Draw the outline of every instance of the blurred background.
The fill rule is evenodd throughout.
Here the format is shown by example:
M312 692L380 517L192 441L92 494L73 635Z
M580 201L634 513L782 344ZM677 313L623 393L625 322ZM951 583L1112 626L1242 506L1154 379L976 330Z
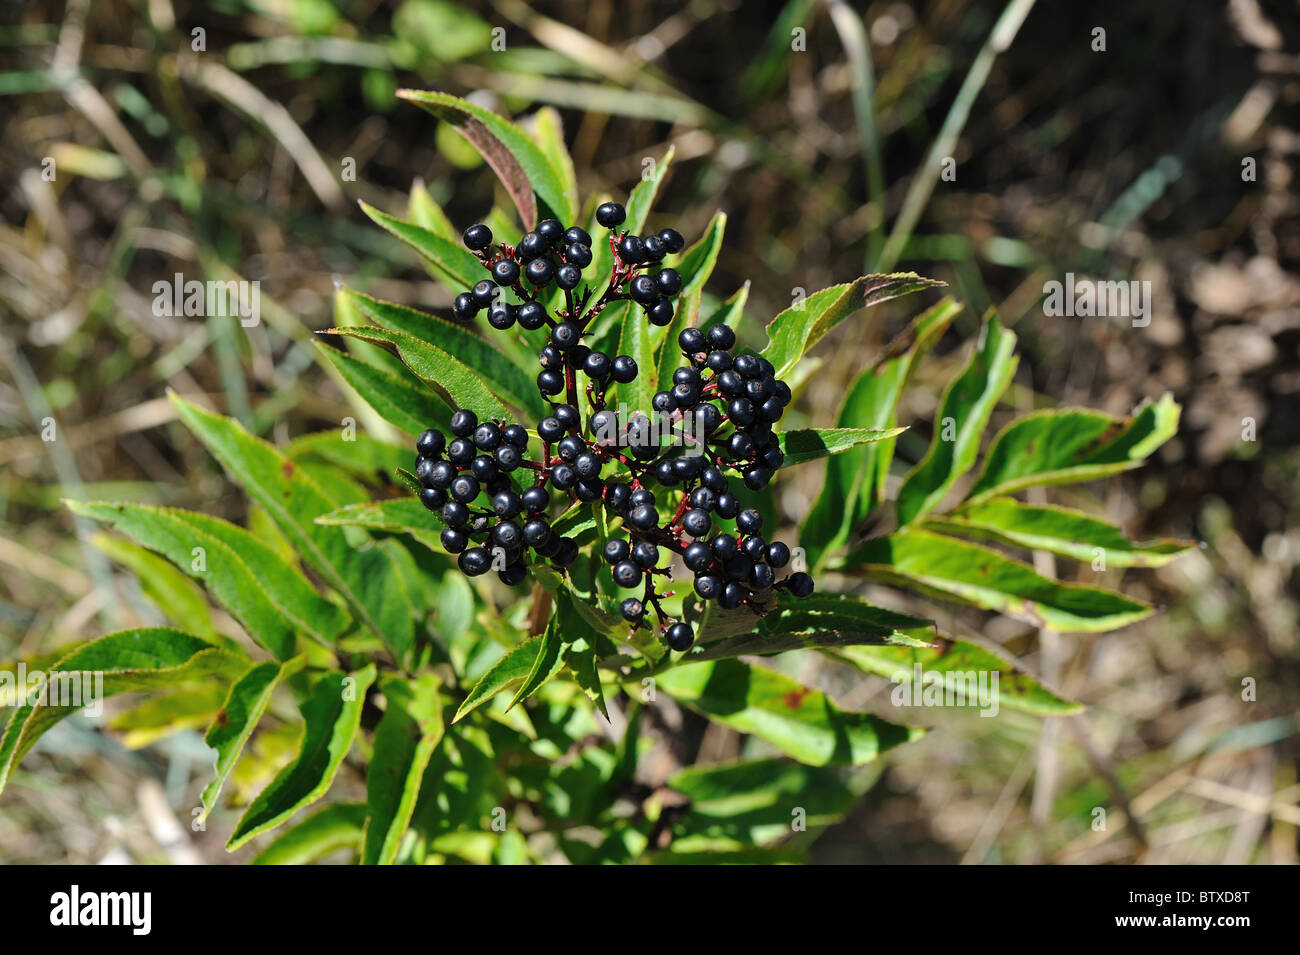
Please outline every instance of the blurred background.
M1107 514L1134 537L1193 537L1205 546L1159 571L1061 571L1103 581L1163 607L1157 618L1112 634L1055 636L949 606L938 609L940 629L995 641L1089 711L1067 721L916 709L906 716L937 729L880 762L863 803L816 842L818 862L1295 863L1300 809L1297 637L1300 349L1300 19L1292 0L1094 3L972 0L633 3L412 0L9 0L0 9L0 537L0 659L37 656L106 630L160 619L154 602L178 598L136 578L149 562L74 525L60 498L125 499L196 508L242 520L244 500L174 418L165 389L199 396L277 442L362 413L310 344L313 330L330 326L335 281L434 311L451 303L408 250L363 219L356 198L403 215L419 182L459 227L485 216L499 186L458 134L393 95L399 87L444 89L527 121L539 105L558 108L583 194L625 197L649 159L677 150L656 214L693 240L718 208L729 214L726 242L708 291L720 299L751 280L744 341L761 346L763 325L793 294L899 267L945 280L968 308L919 374L902 414L901 458L923 454L937 397L988 306L1021 338L1021 370L994 424L1029 408L1083 403L1119 415L1170 390L1184 406L1182 430L1143 470L1053 497ZM31 754L0 806L0 862L229 861L219 832L190 832L187 814L211 764L198 727L153 740L66 721ZM824 364L798 400L796 426L828 425L847 385L924 303L917 295L842 325L817 353ZM1152 283L1151 322L1044 316L1043 285L1068 273ZM260 280L262 324L155 316L152 285L174 277ZM809 654L800 674L850 707L889 712L888 683L873 678L834 686ZM785 474L775 493L792 523L808 508L821 480L816 463ZM708 762L735 756L741 741L716 726L687 759ZM935 605L867 587L883 603L933 614Z

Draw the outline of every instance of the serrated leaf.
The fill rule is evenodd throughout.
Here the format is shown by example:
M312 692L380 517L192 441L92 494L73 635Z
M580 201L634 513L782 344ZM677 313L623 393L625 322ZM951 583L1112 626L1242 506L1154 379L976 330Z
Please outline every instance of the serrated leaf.
M439 515L431 512L416 498L393 498L383 500L362 502L334 510L317 518L316 523L332 526L357 526L388 533L402 533L410 536L437 553L446 553L440 543L440 535L444 526Z
M837 771L782 759L772 758L687 767L668 779L667 785L691 800L683 816L673 825L679 839L704 838L728 840L747 846L764 846L789 838L791 831L792 807L803 809L802 820L811 831L836 823L857 801L857 794L842 781Z
M383 690L387 708L375 731L373 752L367 774L367 816L362 854L362 864L393 864L416 804L424 773L444 731L440 680L432 674L425 674L410 681L395 678L384 682Z
M208 723L221 707L226 691L220 683L192 683L173 692L157 695L112 716L108 722L108 729L123 733L122 743L129 749L143 748L180 731L197 728Z
M410 446L398 445L370 437L363 433L354 433L349 436L339 429L305 433L282 447L285 456L299 463L313 457L344 470L356 478L370 482L381 476L390 476L400 468L410 465L413 459L413 451Z
M869 714L843 711L821 692L801 685L785 675L733 659L727 659L680 666L656 676L657 688L712 720L757 737L807 765L858 765L869 762L888 749L920 736L922 731L896 725Z
M564 195L570 199L572 215L563 221L566 225L576 221L579 196L577 178L573 161L564 141L563 125L560 113L552 106L542 106L533 115L532 138L552 168L557 173Z
M69 510L109 525L166 557L182 570L205 584L213 595L243 625L255 642L283 661L295 655L297 632L304 632L325 645L330 645L350 623L347 613L322 597L297 568L284 561L276 552L243 529L228 522L196 512L146 505L68 501Z
M458 722L471 712L514 682L525 679L530 673L537 658L542 642L541 635L529 639L510 650L483 675L457 710L452 723Z
M835 428L831 429L808 429L782 432L778 437L780 448L785 457L785 467L844 452L855 446L890 439L902 433L906 428L875 429L867 428Z
M576 220L577 196L566 194L564 179L543 153L521 129L499 115L454 96L439 92L402 89L395 94L400 98L413 102L454 127L476 147L497 174L517 207L525 227L531 230L535 225L538 217L534 193L566 224Z
M429 229L391 215L386 214L364 202L359 202L362 211L377 224L410 246L439 271L451 279L449 290L453 295L472 287L479 280L488 276L479 259L461 246Z
M168 627L130 629L111 634L72 650L45 673L45 689L19 706L10 707L11 714L0 740L0 793L20 761L47 730L85 705L96 705L106 697L126 692L163 688L215 677L232 677L246 665L246 659L228 650L218 648L196 636Z
M359 358L318 341L318 347L353 389L383 418L410 435L418 435L428 427L447 427L452 412L444 401L412 376L405 380Z
M775 365L777 377L785 378L804 354L831 329L857 311L910 293L945 284L940 281L922 278L913 272L863 276L849 283L833 286L816 292L777 315L767 326L769 342L761 354Z
M481 418L510 419L511 415L486 381L455 357L436 346L405 333L378 327L347 327L330 329L328 333L375 343L385 343L394 346L407 367L427 385L448 396L456 408L466 408L473 411Z
M507 710L511 709L526 699L542 686L558 674L563 665L567 646L559 627L557 615L552 615L545 631L541 636L536 655L526 675L509 703Z
M297 755L248 806L227 843L227 849L232 851L257 836L283 823L301 809L320 798L328 789L351 745L358 728L367 690L375 677L375 666L371 664L349 676L337 671L327 673L318 680L301 709L304 722L303 738Z
M942 502L956 481L974 465L979 449L980 439L997 402L1012 380L1018 363L1014 351L1016 340L1014 333L1003 329L994 315L985 323L983 339L973 351L968 363L945 390L935 416L934 434L927 453L905 477L898 493L897 512L899 526L905 526L930 512Z
M714 215L701 238L680 253L675 266L683 281L683 288L680 294L680 300L684 300L689 296L702 290L714 269L722 246L727 219L726 214L720 210Z
M142 591L159 609L173 625L215 642L217 635L208 603L200 587L165 560L141 546L105 533L97 533L90 538L90 543L97 549L132 572L138 580Z
M1105 567L1159 567L1195 546L1194 542L1170 539L1161 539L1137 543L1129 541L1117 526L1078 511L1061 507L1028 505L1011 498L990 498L980 503L963 506L954 513L927 520L923 527L958 536L989 540L1030 549L1042 550L1085 562L1096 562L1100 557Z
M257 502L264 507L302 555L346 601L362 623L387 644L399 661L405 656L414 641L413 607L389 555L382 548L356 549L350 545L343 531L314 523L316 517L337 509L337 504L293 462L269 444L247 433L235 422L204 411L172 394L172 400L181 418Z
M535 383L535 376L519 366L491 343L460 326L433 315L400 304L382 301L344 287L343 294L356 304L360 311L379 326L407 334L437 347L446 353L452 355L491 386L492 392L502 400L536 418L543 416L547 407L541 398Z
M836 651L834 655L865 671L893 680L899 685L916 680L916 667L921 669L923 683L929 678L925 674L975 675L977 683L980 674L985 674L985 680L991 682L993 674L997 674L996 705L1045 716L1066 715L1083 711L1084 707L1055 693L1000 652L969 641L939 637L939 646L931 648L913 648L894 646L855 646ZM963 695L966 700L978 700L976 692Z
M605 718L609 718L597 665L597 644L601 642L599 633L580 612L579 605L585 602L575 598L567 591L561 590L555 594L555 628L562 636L564 644L562 654L563 665L573 676L583 691Z
M1152 607L1117 593L1083 585L1062 583L1039 575L1031 566L972 543L914 528L898 534L872 539L853 551L844 561L845 567L922 592L1003 613L1064 632L1100 632L1116 629L1151 615Z
M202 812L198 819L205 820L214 807L226 780L267 708L275 688L284 680L301 669L305 662L305 656L298 656L281 664L269 662L256 664L246 671L231 687L220 709L205 735L204 742L215 751L215 778L201 793Z
M339 849L361 846L367 806L359 803L337 803L324 807L281 834L252 861L257 865L302 865Z
M657 378L654 348L650 333L650 325L644 313L630 303L621 302L613 307L622 311L622 315L618 349L619 354L631 356L637 363L639 371L636 379L630 383L618 385L618 399L627 405L629 412L640 411L653 415L650 402L655 392Z
M850 532L862 523L886 497L886 483L894 453L895 439L890 439L849 450L827 462L823 488L800 529L809 565L816 570L827 556L838 551L849 538ZM851 387L837 416L837 425L887 429L897 425L897 408L903 391L918 363L941 337L962 307L947 297L913 320L908 329L887 348L886 357L862 373Z
M772 655L798 649L830 649L865 644L928 646L938 639L932 622L870 605L853 596L819 594L802 599L781 593L774 609L763 616L748 630L722 635L717 629L701 635L696 647L683 656L682 664L746 655Z
M1180 409L1168 393L1157 402L1144 404L1131 418L1116 418L1094 410L1073 408L1032 413L1015 419L995 436L968 499L971 504L1027 487L1088 481L1140 466L1146 457L1177 433Z

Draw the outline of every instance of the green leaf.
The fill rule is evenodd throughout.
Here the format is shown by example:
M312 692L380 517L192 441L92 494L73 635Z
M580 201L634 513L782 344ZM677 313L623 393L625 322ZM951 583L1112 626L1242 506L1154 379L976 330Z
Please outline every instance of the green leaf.
M402 379L357 357L329 346L323 342L316 342L321 350L352 388L383 418L410 435L418 435L426 428L440 425L445 427L451 416L451 409L435 394L412 378Z
M952 514L927 520L923 527L958 536L990 540L1034 550L1042 550L1085 562L1103 561L1103 567L1151 567L1163 565L1196 545L1192 542L1172 539L1161 539L1138 543L1130 542L1115 525L1075 510L1053 506L1033 506L1008 498L990 498L980 503L963 506Z
M680 838L701 837L729 840L748 846L763 846L787 839L791 834L792 808L803 809L802 818L810 830L820 829L839 821L857 802L857 794L841 780L838 771L777 758L769 758L683 768L666 782L668 786L691 800L683 817L672 826Z
M798 649L830 649L866 644L901 644L909 646L931 646L938 638L932 622L867 604L852 596L819 594L802 599L783 594L779 597L777 607L760 618L755 626L746 631L719 636L717 630L702 636L697 646L683 657L682 664L745 655L772 655Z
M269 704L273 692L281 682L301 669L306 657L299 656L280 664L269 662L255 664L232 685L221 708L205 735L204 742L215 751L215 778L203 791L201 796L202 810L200 820L206 819L214 807L225 782Z
M324 807L281 834L252 861L258 865L302 865L339 849L361 846L367 806L359 803L337 803Z
M727 219L726 214L720 210L715 213L704 233L698 241L680 253L675 266L683 281L683 288L680 294L680 300L684 301L689 295L701 291L714 270L722 246Z
M787 431L779 435L779 444L787 466L798 464L846 451L855 446L890 439L903 432L906 428L875 429L869 428L837 428L833 429L812 429Z
M1039 575L1028 565L981 546L915 528L895 535L870 540L846 557L844 567L926 593L996 611L1063 632L1101 632L1115 629L1149 616L1153 608L1117 593L1082 585L1062 583Z
M555 624L557 631L563 634L564 644L562 656L564 666L572 675L587 696L607 720L609 718L597 665L597 644L602 642L598 631L579 610L580 599L573 597L569 591L561 590L555 594Z
M417 180L413 185L408 199L407 218L414 224L427 230L459 247L460 237L441 206L434 200L422 182ZM428 270L435 280L448 289L457 288L460 284L459 279L444 267L426 258ZM343 321L335 324L351 324Z
M510 419L511 415L484 379L472 371L457 358L436 346L405 333L377 327L348 327L328 329L328 333L375 343L385 343L393 345L408 368L427 385L448 396L456 408L466 408L473 411L481 418Z
M531 373L517 364L489 342L465 328L433 315L400 304L384 301L344 288L343 293L368 317L379 326L404 333L434 346L455 357L490 386L500 400L537 418L548 412L535 384L535 372Z
M533 115L532 138L558 176L565 196L571 199L572 216L563 220L566 224L577 221L578 185L573 160L566 146L560 113L552 106L542 106Z
M657 379L654 346L650 333L650 325L640 309L627 302L619 302L614 307L622 311L622 318L618 349L619 354L631 356L637 363L639 373L633 382L618 385L618 398L628 406L629 412L642 411L649 415L654 415L650 402L655 392Z
M379 475L390 475L413 462L411 446L394 444L374 438L360 432L347 435L341 428L302 434L282 447L284 455L297 462L303 462L313 458L333 465L364 481L372 481Z
M177 732L197 728L209 723L220 709L227 690L219 682L189 683L174 691L151 697L128 709L114 714L108 721L108 729L124 733L122 743L129 749L137 749L148 746Z
M142 592L165 614L167 619L179 628L192 632L208 640L217 640L217 634L208 603L201 588L170 564L145 548L109 534L97 533L89 541L94 547L131 571L139 581Z
M526 675L508 705L507 710L511 709L530 696L543 685L558 674L563 665L567 648L567 644L559 626L558 615L553 613L541 638L536 655Z
M529 675L538 656L543 638L539 635L529 639L510 650L483 675L459 707L452 722L458 722L479 706L516 681L521 681Z
M333 526L358 526L387 533L405 533L440 554L446 553L440 543L440 535L444 526L439 515L431 512L417 499L407 497L364 502L343 507L316 518L318 524Z
M760 738L807 765L857 765L871 761L887 749L919 737L923 731L895 725L869 714L843 711L820 691L810 689L779 673L730 659L680 666L655 677L659 689L712 720Z
M401 89L396 92L398 97L415 103L440 119L452 125L476 147L497 174L519 210L522 222L529 230L538 222L534 192L562 222L571 223L577 218L577 195L567 194L564 175L554 167L543 151L517 126L491 111L445 93Z
M414 641L413 606L390 555L381 548L358 549L350 545L343 531L314 523L316 517L336 509L336 503L295 464L270 445L249 434L234 421L206 412L172 394L172 400L181 418L257 502L264 507L303 557L342 595L361 622L385 642L400 661Z
M1140 466L1151 453L1176 434L1181 410L1168 393L1157 402L1144 404L1131 418L1116 418L1090 409L1067 409L1031 413L1015 420L996 435L986 455L983 468L970 493L970 504L1031 486L1065 484L1092 480Z
M368 811L362 855L363 864L392 864L395 860L404 834L412 816L424 773L444 731L440 680L432 674L426 674L409 681L394 678L384 682L383 687L387 708L375 731L373 753L367 773L367 793Z
M45 672L45 688L31 696L32 684L15 690L29 695L22 705L9 708L13 711L0 738L0 793L16 767L39 738L53 726L85 705L100 706L103 699L120 693L169 687L216 677L232 677L248 663L235 653L220 649L194 635L167 627L130 629L111 634L77 648ZM4 674L0 674L0 686L5 688Z
M298 754L250 804L227 842L227 849L232 851L257 836L285 822L299 810L320 798L328 789L351 745L358 728L367 691L375 676L375 666L371 664L349 676L337 671L327 673L318 680L301 709L304 721L304 734Z
M928 513L943 501L956 481L974 465L979 449L980 439L997 402L1012 380L1018 363L1014 352L1016 337L991 316L985 325L983 340L974 350L967 365L945 390L935 416L934 434L927 454L905 477L898 493L897 512L899 525L903 527Z
M201 513L147 505L68 501L69 510L109 525L164 556L182 570L204 583L213 595L239 621L258 644L281 660L294 656L299 630L330 646L350 623L346 611L322 597L297 568L285 562L276 552L239 526Z
M913 273L895 273L886 275L870 275L861 277L849 283L833 286L816 292L777 315L767 327L769 342L761 354L775 365L777 377L785 378L804 354L831 329L860 309L879 304L902 295L945 284L936 280L922 278Z
M804 542L808 562L815 570L829 554L835 553L846 543L852 530L860 525L886 497L886 484L896 443L893 438L851 449L827 462L823 488L803 524L800 537ZM849 391L836 419L840 427L859 425L875 429L887 429L897 425L897 408L904 388L917 364L941 337L962 307L947 297L921 315L887 349L885 358L863 372Z
M1045 716L1067 715L1083 711L1083 705L1058 695L1001 653L972 642L939 637L939 646L928 648L914 648L895 646L853 646L836 651L834 655L865 671L893 680L900 685L915 680L917 666L923 674L934 673L942 677L946 675L987 674L986 680L992 680L992 674L997 674L996 705ZM965 700L979 699L977 693L965 693Z
M414 223L386 214L364 202L359 202L362 211L377 224L410 246L438 270L450 278L450 291L454 294L471 287L478 281L487 276L483 266L476 256L458 244Z

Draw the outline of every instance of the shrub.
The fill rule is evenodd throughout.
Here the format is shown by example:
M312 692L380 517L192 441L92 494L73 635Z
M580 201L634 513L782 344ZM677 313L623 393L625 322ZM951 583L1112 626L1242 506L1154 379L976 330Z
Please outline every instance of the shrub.
M499 210L461 234L423 190L414 191L409 220L364 207L374 221L414 248L456 297L451 320L341 288L324 354L376 414L412 438L407 446L349 431L307 435L279 448L173 394L180 417L251 498L249 527L182 509L70 501L72 510L119 530L113 549L147 567L175 625L114 632L46 662L51 674L98 673L104 694L147 693L113 722L145 738L205 722L217 769L195 815L201 822L232 785L247 804L227 843L231 850L292 821L259 855L260 862L302 862L345 847L359 862L486 861L753 861L798 858L818 831L843 816L862 792L858 767L920 731L843 707L767 663L778 654L812 650L860 672L907 681L917 672L997 674L1001 705L1051 717L1080 708L983 644L940 634L931 621L813 588L813 577L830 568L850 582L865 577L1061 631L1109 631L1150 615L1151 607L1113 591L1046 578L1004 549L1038 550L1107 567L1158 566L1189 546L1180 541L1129 542L1113 524L1073 510L1016 499L1023 488L1095 480L1135 467L1177 430L1178 408L1167 395L1123 419L1076 407L1028 414L1000 429L978 461L982 435L1016 368L1015 336L990 313L968 359L939 399L930 447L887 502L901 396L915 370L961 309L947 298L926 309L847 393L832 428L782 430L783 409L813 369L804 355L840 322L882 302L941 284L908 273L869 275L813 293L771 319L761 352L744 350L746 287L721 302L704 293L725 233L721 212L695 242L645 225L671 154L626 199L579 207L573 172L551 111L539 112L530 135L497 115L442 93L403 93L462 132L500 176L526 234ZM740 762L686 767L653 790L637 776L653 730L673 732L657 705L664 699L754 739ZM779 519L764 488L776 471L825 457L827 476L792 545L775 540ZM38 738L79 702L36 695L13 710L0 741L0 789ZM365 800L336 799L304 816L350 759L365 773ZM653 410L696 439L685 449L639 435ZM226 634L203 602L185 599L187 576L201 583L244 631ZM494 330L469 330L481 314ZM864 525L894 529L863 537Z

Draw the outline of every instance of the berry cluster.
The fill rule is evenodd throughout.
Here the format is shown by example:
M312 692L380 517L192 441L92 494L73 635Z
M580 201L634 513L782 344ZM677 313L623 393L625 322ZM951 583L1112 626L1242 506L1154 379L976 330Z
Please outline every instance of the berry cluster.
M503 584L518 585L526 577L525 550L529 548L561 569L570 565L579 553L575 540L557 534L544 517L551 500L543 480L519 493L512 475L522 466L533 464L524 460L530 434L519 424L491 421L480 423L473 412L462 408L453 414L449 425L454 439L449 444L440 430L428 429L418 437L415 475L421 484L420 499L428 509L439 512L445 526L440 539L449 553L457 554L459 567L467 576L479 576L494 568ZM488 498L486 507L479 503L480 495Z
M527 458L530 435L521 425L499 421L479 422L473 412L459 409L451 418L452 443L432 428L417 441L416 474L425 506L442 514L442 542L466 574L476 577L494 568L503 582L516 585L525 579L527 549L564 569L578 556L576 541L558 534L546 520L552 489L569 502L601 501L628 534L608 539L601 550L616 585L642 593L622 601L621 613L636 631L653 607L668 647L681 652L694 643L692 627L666 614L657 582L671 575L671 566L660 566L664 554L679 556L693 574L695 595L731 610L743 605L760 614L772 588L803 597L813 592L813 578L801 571L776 579L792 560L788 545L764 539L759 511L741 507L727 474L737 474L751 491L764 488L785 461L774 428L792 395L764 357L735 352L736 335L727 325L684 329L677 338L685 363L674 371L672 388L654 394L648 414L640 410L623 423L605 404L608 386L633 382L641 371L632 357L593 350L581 341L595 318L612 302L626 300L641 306L650 325L669 326L684 280L662 261L685 246L681 234L671 228L638 236L620 228L627 216L623 205L608 201L596 209L596 222L606 230L613 263L606 288L594 302L592 286L582 286L584 270L594 261L592 238L585 229L546 218L515 245L494 244L491 230L481 223L464 230L463 241L492 275L456 297L452 312L466 322L484 308L494 329L549 327L548 341L539 353L538 389L552 407L536 426L541 461ZM578 374L586 377L587 420L580 411ZM653 485L657 485L673 516L663 523ZM526 472L531 485L520 493L515 477ZM734 520L735 534L718 524ZM545 302L556 300L553 317ZM508 289L520 304L506 301Z

